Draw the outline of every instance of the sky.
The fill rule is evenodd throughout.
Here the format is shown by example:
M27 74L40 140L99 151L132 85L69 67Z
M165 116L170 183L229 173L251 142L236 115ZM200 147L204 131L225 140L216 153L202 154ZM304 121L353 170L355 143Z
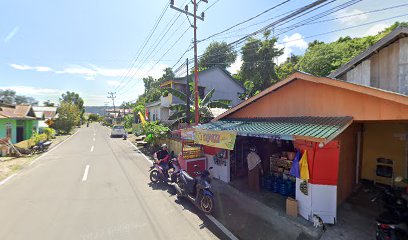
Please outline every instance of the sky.
M147 76L160 77L167 66L177 69L185 59L193 57L193 52L189 51L183 56L184 52L191 46L193 31L186 16L168 8L169 0L142 1L138 0L47 0L1 0L0 5L0 89L11 89L22 95L33 97L40 101L50 100L55 103L63 92L72 91L79 93L87 106L102 106L112 102L107 97L109 92L116 92L116 104L137 99L144 91L142 78ZM278 38L278 46L284 48L284 54L276 60L280 63L291 54L302 54L306 50L308 43L314 40L329 42L344 36L360 37L375 34L396 21L408 21L408 4L406 0L362 0L342 10L319 19L327 21L302 26L291 30L284 28L344 3L349 0L337 0L289 23L275 28L273 32ZM286 0L250 0L210 0L199 4L198 13L205 11L205 21L198 21L197 35L199 40L253 17ZM291 0L224 34L198 44L198 54L202 53L208 44L214 41L223 41L230 43L246 34L258 30L277 19L279 15L306 5L313 1L301 0ZM228 70L235 74L242 63L239 56L237 60ZM186 0L175 0L175 6L185 6ZM150 38L148 37L162 13L164 14ZM391 7L395 8L372 13L367 12ZM185 71L181 70L178 75L183 75ZM191 3L188 9L192 10ZM182 57L182 61L176 63Z

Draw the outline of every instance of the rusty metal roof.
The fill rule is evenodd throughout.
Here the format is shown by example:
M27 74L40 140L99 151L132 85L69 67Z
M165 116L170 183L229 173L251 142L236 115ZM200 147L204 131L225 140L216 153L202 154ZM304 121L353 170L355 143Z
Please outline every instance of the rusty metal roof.
M332 140L347 128L352 122L353 118L348 116L342 117L321 117L304 116L300 117L286 117L264 118L242 119L233 119L221 120L197 126L196 128L213 131L235 131L238 135L245 136L262 137L289 140L303 139L318 142L328 142Z

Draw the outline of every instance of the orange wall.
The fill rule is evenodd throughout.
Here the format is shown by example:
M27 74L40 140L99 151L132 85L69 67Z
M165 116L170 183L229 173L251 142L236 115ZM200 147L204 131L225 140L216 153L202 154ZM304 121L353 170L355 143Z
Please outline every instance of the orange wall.
M310 116L352 116L356 121L363 120L408 120L408 106L387 100L344 89L323 84L300 80L295 80L280 89L265 96L224 118L243 118L266 117Z
M357 136L358 130L360 126L356 123L354 123L335 139L340 141L340 149L339 170L337 192L337 203L340 204L346 200L349 197L353 190L355 185L356 171L357 149Z

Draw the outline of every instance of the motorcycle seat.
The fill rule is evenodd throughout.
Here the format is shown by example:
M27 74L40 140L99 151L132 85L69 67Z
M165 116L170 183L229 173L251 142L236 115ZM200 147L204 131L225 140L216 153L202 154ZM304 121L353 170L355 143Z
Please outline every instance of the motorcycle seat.
M196 183L196 179L195 179L192 177L187 173L183 171L182 174L182 176L185 181L187 185L187 189L190 193L194 192L194 187Z

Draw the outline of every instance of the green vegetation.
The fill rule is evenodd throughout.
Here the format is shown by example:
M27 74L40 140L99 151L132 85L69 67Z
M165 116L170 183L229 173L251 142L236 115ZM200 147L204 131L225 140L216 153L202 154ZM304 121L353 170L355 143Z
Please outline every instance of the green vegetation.
M47 140L49 140L55 138L56 131L52 128L46 127L48 128L44 128L43 131L43 133L47 136Z
M58 111L59 117L57 118L52 126L58 131L65 134L69 134L72 129L80 123L80 119L81 113L77 105L74 104L70 102L61 101L60 106L57 111Z
M214 67L219 67L225 69L228 67L230 67L232 63L234 63L237 57L237 52L230 46L225 42L213 42L209 44L199 61L199 70L202 70Z
M99 122L103 120L103 117L97 114L90 114L88 117L88 121L90 121Z
M335 41L330 43L321 42L316 40L310 43L304 55L302 56L292 56L283 63L277 67L276 71L279 79L284 79L292 73L297 70L303 71L318 76L326 76L340 67L362 52L399 26L408 26L408 23L404 22L397 22L383 31L378 33L377 35L358 38L352 38L348 36L342 37Z
M212 112L211 114L210 108L228 108L231 101L227 100L211 100L212 96L216 89L212 89L203 99L199 99L198 105L199 105L200 122L204 123L210 121L213 117ZM175 89L168 88L167 90L176 97L183 101L183 103L171 106L171 109L175 112L168 118L171 120L177 120L181 121L186 122L187 104L187 96L183 93ZM191 117L190 122L194 117L195 103L194 96L190 96L190 115Z
M143 125L143 132L146 136L145 141L150 144L154 144L155 143L160 139L167 137L168 133L169 135L170 130L169 128L157 122L145 122L147 123Z
M66 103L72 104L76 106L80 114L80 120L83 120L85 111L84 102L82 98L80 97L78 93L66 91L68 92L64 93L63 93L60 99L60 103L62 104L63 102ZM79 122L78 123L79 125Z
M13 90L7 89L5 90L0 90L0 100L7 104L23 104L38 105L38 101L31 97L28 97L20 95L16 95L16 92Z

